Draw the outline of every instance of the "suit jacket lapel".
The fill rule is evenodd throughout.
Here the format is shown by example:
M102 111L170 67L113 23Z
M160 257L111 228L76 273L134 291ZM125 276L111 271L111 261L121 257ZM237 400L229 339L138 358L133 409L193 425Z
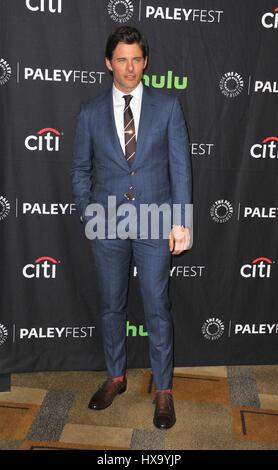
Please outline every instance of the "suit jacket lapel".
M152 97L151 92L147 86L143 85L143 91L141 109L139 125L137 138L135 159L134 160L134 166L136 167L142 156L144 147L151 128L153 124L155 115L155 103Z
M111 138L113 147L121 157L122 161L123 159L126 167L128 167L128 163L123 152L122 148L118 134L116 125L114 112L113 103L113 99L112 86L111 89L109 93L108 92L109 108L109 125Z

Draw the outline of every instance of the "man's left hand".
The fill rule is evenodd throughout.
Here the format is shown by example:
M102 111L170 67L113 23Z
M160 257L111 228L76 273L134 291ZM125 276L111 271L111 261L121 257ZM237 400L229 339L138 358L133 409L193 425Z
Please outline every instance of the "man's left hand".
M172 255L178 255L180 254L188 248L190 244L190 232L188 227L185 227L177 225L173 225L172 229L169 235L169 250L171 251Z

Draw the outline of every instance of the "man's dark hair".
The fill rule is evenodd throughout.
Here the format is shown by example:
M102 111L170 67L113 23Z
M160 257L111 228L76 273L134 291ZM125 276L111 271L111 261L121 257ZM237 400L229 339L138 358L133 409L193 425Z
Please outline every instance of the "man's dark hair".
M114 51L117 46L120 42L127 44L132 44L137 43L140 47L142 51L144 60L148 56L149 52L148 42L138 29L128 26L119 27L110 34L107 41L105 52L105 57L111 61Z

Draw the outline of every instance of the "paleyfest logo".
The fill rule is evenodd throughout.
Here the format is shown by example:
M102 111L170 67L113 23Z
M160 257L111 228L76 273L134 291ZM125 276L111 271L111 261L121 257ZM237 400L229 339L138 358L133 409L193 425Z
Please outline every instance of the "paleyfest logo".
M202 327L202 333L205 338L209 340L218 340L223 334L225 329L224 324L220 319L214 317L205 321Z
M0 345L5 344L3 343L7 340L8 336L8 331L4 325L0 324Z
M102 77L107 73L101 71L77 70L79 69L72 70L45 68L37 68L23 66L23 79L25 80L53 82L71 83L94 84L102 84ZM18 71L18 81L20 80L21 72L20 74L21 65L18 61L17 65Z
M233 208L230 202L226 200L222 199L214 202L210 209L210 214L214 222L220 223L224 223L226 222L232 217L233 213Z
M10 66L6 60L2 58L0 60L0 85L4 85L7 81L8 82L11 76L12 72L12 70Z
M174 6L158 6L146 5L146 18L159 19L157 20L188 21L196 22L198 21L201 23L211 23L215 22L220 23L224 12L223 10L209 10L205 9L193 8L182 8ZM168 1L168 4L173 3Z
M108 5L108 12L112 20L117 22L120 23L124 23L128 21L132 18L134 12L134 8L133 3L129 0L109 0Z
M220 81L219 86L221 91L226 97L233 98L237 96L242 92L244 84L244 81L241 75L236 72L228 72L223 75L223 76Z
M10 211L10 204L8 200L3 196L0 196L0 220L2 220L7 217Z

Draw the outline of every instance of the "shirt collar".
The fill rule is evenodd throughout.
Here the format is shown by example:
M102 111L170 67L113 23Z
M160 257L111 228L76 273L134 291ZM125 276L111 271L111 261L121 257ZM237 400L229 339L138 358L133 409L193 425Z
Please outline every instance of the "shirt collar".
M128 93L124 93L117 88L113 82L113 97L115 104L119 104L124 105L124 101L122 97ZM136 88L130 93L137 102L138 99L138 101L142 98L143 90L143 86L142 81L140 81Z

